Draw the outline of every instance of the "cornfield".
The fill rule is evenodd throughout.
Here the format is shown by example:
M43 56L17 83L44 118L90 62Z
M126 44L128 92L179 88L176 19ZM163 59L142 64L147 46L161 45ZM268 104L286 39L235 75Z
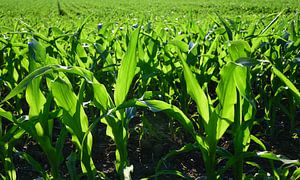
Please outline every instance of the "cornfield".
M151 179L277 179L300 179L300 91L300 26L299 1L264 1L258 2L250 0L244 2L215 0L207 2L189 0L185 1L103 1L64 0L8 1L0 0L0 146L0 178L5 179Z

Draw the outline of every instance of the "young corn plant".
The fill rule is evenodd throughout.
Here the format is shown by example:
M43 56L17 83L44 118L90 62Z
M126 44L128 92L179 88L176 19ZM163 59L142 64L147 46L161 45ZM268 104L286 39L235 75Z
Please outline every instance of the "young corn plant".
M127 52L126 53L118 71L118 75L115 86L114 97L114 102L110 102L112 98L108 97L107 99L110 99L110 101L104 103L109 103L107 104L99 103L98 107L104 111L104 113L108 113L108 108L119 107L125 100L136 71L137 60L136 56L136 52L139 34L140 29L138 28L132 32ZM108 126L106 131L107 135L111 137L114 141L116 145L116 169L121 178L124 178L124 169L129 165L128 158L127 150L128 132L129 117L127 115L125 109L121 109L110 115L102 119L102 122Z
M30 84L35 80L43 76L49 78L48 85L54 100L59 108L59 112L55 117L59 118L60 121L67 129L62 128L58 139L54 148L49 140L49 136L46 131L48 126L52 127L52 125L47 124L43 127L39 120L44 120L37 118L30 118L26 121L29 123L28 127L21 126L21 128L34 137L45 151L53 168L56 167L55 165L60 164L61 159L55 159L59 157L66 133L66 130L70 133L72 137L72 142L76 145L78 158L80 159L82 172L92 179L95 178L95 167L91 158L92 140L92 136L90 132L88 132L88 120L83 108L82 103L83 88L81 88L78 96L72 91L72 86L65 73L72 74L82 77L88 82L96 85L93 86L100 86L96 79L93 79L93 74L89 71L79 67L68 67L57 65L46 65L34 71L18 84L18 86L14 89L3 99L2 103L4 103L29 87ZM56 175L54 169L53 169L52 176ZM43 105L47 107L50 101ZM69 96L64 96L66 92ZM50 160L53 156L57 156ZM56 154L50 154L50 152L54 153ZM55 79L52 79L54 75Z
M106 134L115 142L116 146L116 153L115 151L116 159L116 169L121 179L125 179L125 169L130 165L128 159L127 147L128 135L128 126L130 118L127 110L131 107L122 104L129 104L125 100L134 76L135 76L137 60L136 56L136 52L139 34L140 29L138 28L132 32L130 40L128 49L118 71L118 76L116 81L114 94L114 98L111 98L106 89L104 85L100 84L93 84L94 94L93 104L100 110L100 121L107 125ZM96 126L97 120L90 126L90 130Z
M250 97L249 90L246 86L243 81L247 79L247 67L244 67L240 62L229 62L221 69L220 76L221 78L216 90L217 94L217 99L219 103L214 107L210 98L200 86L186 62L186 56L180 51L187 52L189 51L182 45L177 45L177 52L181 61L188 93L196 103L198 112L201 117L199 123L204 125L205 135L197 135L196 141L202 153L203 159L205 165L207 177L209 179L216 179L218 176L216 172L216 167L217 159L216 155L217 149L217 143L226 131L230 124L231 124L235 121L240 112L246 111L247 112L250 107L250 114L252 110L250 106L254 106L253 103L247 106L241 106L239 101L240 101L238 93L246 97L244 98ZM236 156L238 156L237 152Z
M77 97L72 89L72 85L65 74L58 71L63 71L68 72L68 69L57 65L50 65L56 62L49 62L44 48L39 42L34 39L29 43L30 74L25 78L2 100L2 104L26 89L26 99L29 106L29 112L26 123L15 124L22 129L36 140L47 156L51 169L51 176L54 178L60 178L60 165L63 161L62 150L64 141L68 130L72 137L72 141L77 147L78 158L80 159L83 173L92 179L95 175L95 168L91 159L92 135L88 133L86 144L82 144L82 141L88 126L88 119L82 107L82 96L83 90L81 89L79 94ZM57 117L64 126L61 130L55 145L54 147L52 141L53 121ZM42 79L42 75L47 75L46 77L47 87L51 93L48 93L47 97L45 97L40 88L40 83ZM84 70L73 68L72 73L82 75ZM57 109L52 113L51 103L56 101ZM69 96L64 96L66 92Z

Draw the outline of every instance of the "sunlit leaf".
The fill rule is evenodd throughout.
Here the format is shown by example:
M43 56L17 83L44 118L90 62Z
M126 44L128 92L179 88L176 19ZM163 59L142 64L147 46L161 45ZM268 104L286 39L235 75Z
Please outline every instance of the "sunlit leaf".
M120 105L125 99L129 90L131 84L134 76L135 76L135 71L137 63L136 53L137 45L139 34L139 28L132 33L128 49L124 58L121 62L121 64L118 72L118 76L116 81L116 85L114 94L114 98L116 106Z

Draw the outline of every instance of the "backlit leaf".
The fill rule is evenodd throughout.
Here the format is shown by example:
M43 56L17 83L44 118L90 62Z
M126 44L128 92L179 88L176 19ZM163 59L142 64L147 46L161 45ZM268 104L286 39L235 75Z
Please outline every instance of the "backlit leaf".
M114 98L116 106L120 105L124 101L126 97L133 79L135 75L135 73L137 62L136 53L137 45L139 34L139 28L132 33L129 44L128 50L124 58L121 62L121 65L118 72L118 76L116 82L115 90L114 94Z

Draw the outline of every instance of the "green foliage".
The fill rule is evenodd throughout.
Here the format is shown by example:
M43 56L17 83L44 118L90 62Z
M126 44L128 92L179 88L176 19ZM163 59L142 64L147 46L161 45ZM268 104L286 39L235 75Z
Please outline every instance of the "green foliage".
M36 172L45 179L62 179L67 174L70 179L103 179L107 178L95 159L100 157L92 150L101 141L96 132L104 125L107 136L111 138L115 148L115 169L120 179L130 179L133 163L127 150L134 130L138 133L140 142L148 133L156 132L147 118L151 116L159 126L163 126L163 120L170 124L170 134L175 137L179 132L191 142L183 142L178 150L168 149L169 153L164 155L149 178L156 178L174 176L184 179L194 179L180 169L165 169L164 165L169 159L191 151L200 151L202 162L196 162L204 165L207 179L219 179L228 174L236 179L263 178L267 176L274 179L299 179L299 156L288 158L271 151L272 142L266 143L266 137L273 139L283 134L296 139L299 134L298 116L300 103L299 48L300 40L298 2L290 0L285 3L246 0L243 4L236 1L163 1L121 1L115 4L104 0L99 2L78 0L73 2L67 0L53 1L15 2L16 6L12 7L13 2L0 0L0 14L1 20L0 35L0 177L4 179L19 179L17 158L22 158ZM47 159L43 162L38 161L32 151L24 149L25 141L35 142ZM160 135L169 136L165 131L152 137L164 139ZM266 159L270 167L265 169L266 163L256 159ZM286 125L280 131L276 130L280 124ZM246 165L252 167L252 172L245 169ZM17 14L25 15L23 19L18 19ZM4 12L1 5L11 10ZM225 140L230 148L222 145ZM244 16L235 16L242 12ZM156 15L149 16L149 11ZM145 132L138 132L139 127ZM65 148L71 144L73 148ZM199 13L200 5L203 12ZM287 9L281 10L284 5ZM147 127L151 127L147 133Z

